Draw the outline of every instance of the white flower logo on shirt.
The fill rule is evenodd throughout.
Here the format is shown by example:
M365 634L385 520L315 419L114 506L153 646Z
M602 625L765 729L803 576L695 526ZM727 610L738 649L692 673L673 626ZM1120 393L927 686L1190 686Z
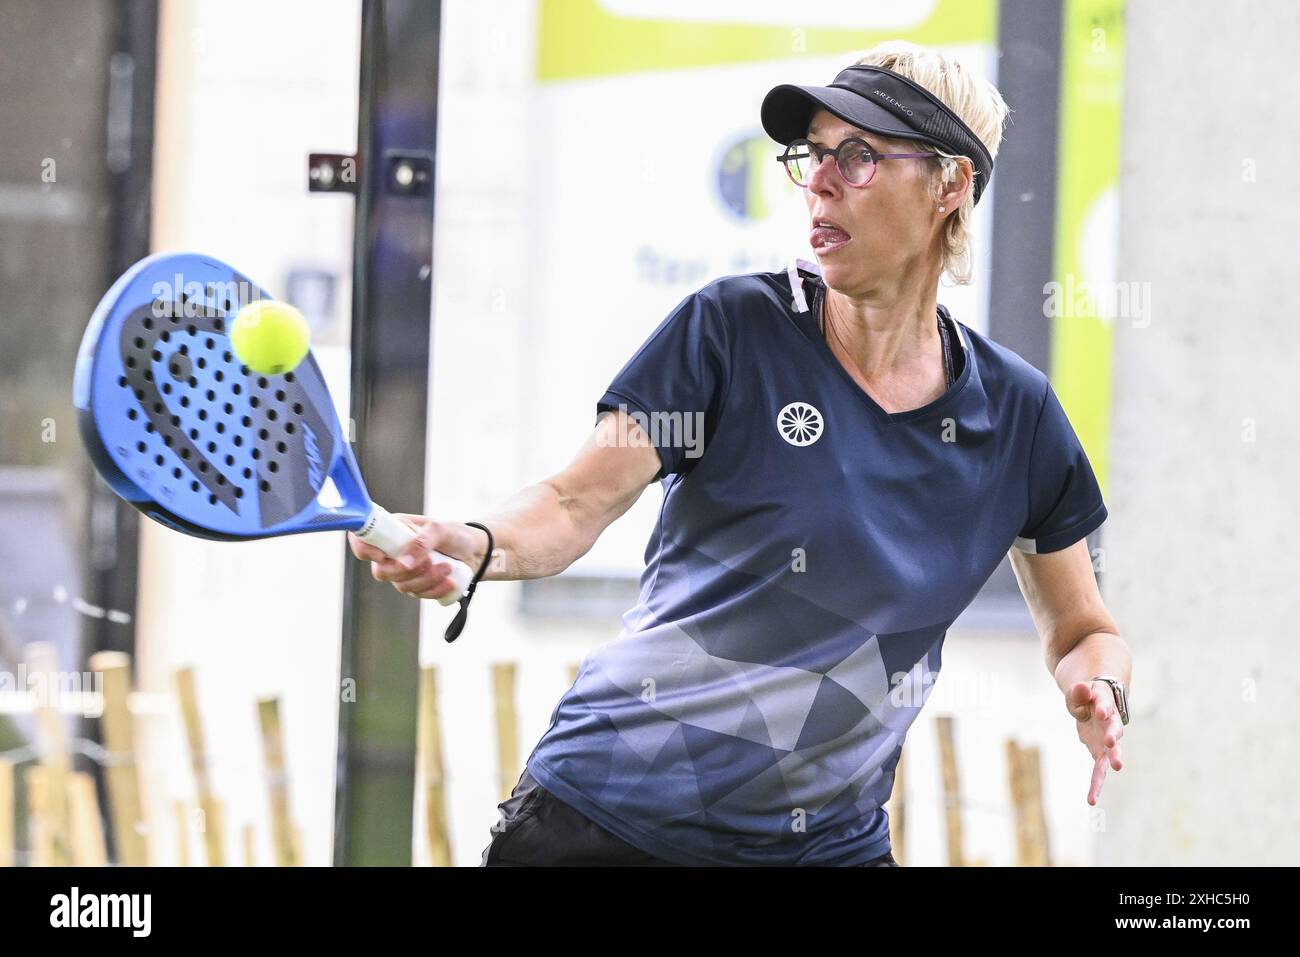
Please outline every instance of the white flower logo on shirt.
M813 406L803 402L793 402L782 408L777 416L777 427L780 434L789 444L799 447L807 446L816 442L823 432L824 422L821 413Z

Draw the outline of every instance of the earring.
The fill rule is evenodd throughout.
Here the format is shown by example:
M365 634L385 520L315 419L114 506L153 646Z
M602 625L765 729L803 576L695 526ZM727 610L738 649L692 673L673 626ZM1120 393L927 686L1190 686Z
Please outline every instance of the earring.
M942 205L938 206L938 212L944 212L946 208Z

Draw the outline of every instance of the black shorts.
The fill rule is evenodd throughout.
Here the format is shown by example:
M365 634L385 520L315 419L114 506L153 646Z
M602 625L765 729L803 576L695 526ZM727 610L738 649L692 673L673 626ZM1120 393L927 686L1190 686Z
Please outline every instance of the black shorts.
M511 795L499 805L500 819L491 829L492 839L483 852L481 866L675 866L670 862L653 856L629 844L589 819L542 787L525 769ZM859 866L900 866L889 852Z

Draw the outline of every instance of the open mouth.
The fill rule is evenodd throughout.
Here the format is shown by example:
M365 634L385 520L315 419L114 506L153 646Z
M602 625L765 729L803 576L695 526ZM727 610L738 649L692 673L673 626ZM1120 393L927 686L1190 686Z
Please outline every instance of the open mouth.
M810 243L815 253L822 255L833 252L841 248L851 241L851 236L841 227L829 219L819 218L814 220L812 229L810 233Z

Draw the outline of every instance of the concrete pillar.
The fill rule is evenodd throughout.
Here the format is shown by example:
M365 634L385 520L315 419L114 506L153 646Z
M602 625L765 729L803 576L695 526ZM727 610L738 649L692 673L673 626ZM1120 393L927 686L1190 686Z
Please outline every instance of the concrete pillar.
M1274 865L1299 863L1297 727L1300 723L1300 561L1293 550L1299 515L1300 415L1295 378L1300 352L1300 316L1294 294L1300 270L1300 196L1295 175L1300 149L1300 76L1293 57L1300 40L1300 7L1288 0L1259 0L1248 5L1142 0L1128 4L1121 180L1119 279L1150 286L1150 317L1115 319L1114 408L1104 586L1106 599L1135 655L1133 722L1125 732L1126 768L1107 779L1097 861L1117 865Z

